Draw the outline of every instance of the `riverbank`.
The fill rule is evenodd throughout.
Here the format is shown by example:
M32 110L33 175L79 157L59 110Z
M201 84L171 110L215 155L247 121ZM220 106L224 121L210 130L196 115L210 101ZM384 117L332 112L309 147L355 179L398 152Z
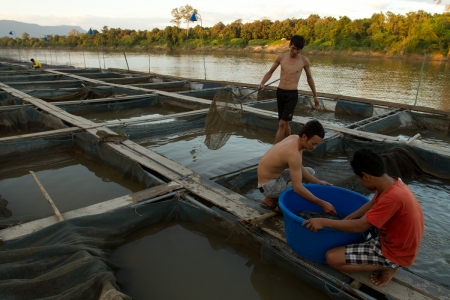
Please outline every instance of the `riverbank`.
M277 54L285 52L289 50L289 41L284 42L286 43L273 45L266 45L248 46L244 48L238 47L215 46L207 45L202 48L201 46L195 47L167 47L167 45L159 45L147 47L141 47L125 48L121 50L130 51L146 51L150 50L165 51L169 50L174 51L179 51L188 52L192 51L196 52L200 51L209 52L216 52L239 53L247 52L248 53L262 53ZM345 57L364 57L390 59L407 60L424 60L424 54L412 53L414 54L388 53L379 51L363 50L335 50L331 49L327 50L322 50L314 48L315 47L306 46L303 51L306 56L311 55ZM440 53L427 53L426 60L448 62L450 61L450 50L447 56ZM112 50L120 50L120 48L108 48Z

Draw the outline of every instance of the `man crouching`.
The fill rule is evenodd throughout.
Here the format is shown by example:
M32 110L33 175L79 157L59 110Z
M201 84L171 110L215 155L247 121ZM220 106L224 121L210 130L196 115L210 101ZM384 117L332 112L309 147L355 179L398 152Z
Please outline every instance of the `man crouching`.
M337 229L346 232L364 232L374 225L378 230L378 236L368 242L338 247L326 252L326 261L332 267L343 272L364 271L374 271L371 276L372 282L379 286L386 286L402 266L411 266L417 256L424 229L424 217L420 204L412 192L400 178L391 177L386 174L384 162L378 154L369 149L362 149L355 152L351 164L354 172L363 186L372 191L376 191L373 199L351 214L343 220L333 220L322 218L316 218L304 221L303 225L315 232L326 227Z
M314 203L322 207L325 212L332 215L336 214L334 207L329 203L315 196L302 185L302 181L319 184L330 185L330 183L320 180L313 176L314 170L302 166L302 150L312 151L321 143L325 135L324 129L318 120L313 120L306 123L300 131L298 135L291 135L273 146L264 154L259 163L257 172L258 174L258 188L264 196L260 207L272 210L279 213L281 212L278 206L278 199L281 193L287 188L292 186L294 191L300 195L305 199Z

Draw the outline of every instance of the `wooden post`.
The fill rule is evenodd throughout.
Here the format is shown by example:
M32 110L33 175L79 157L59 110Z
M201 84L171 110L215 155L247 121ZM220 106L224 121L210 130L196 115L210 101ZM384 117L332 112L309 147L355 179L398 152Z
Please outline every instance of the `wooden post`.
M127 60L127 58L125 52L125 50L123 53L124 55L128 70L129 71L130 70L129 67Z
M29 172L33 177L37 184L44 196L51 206L58 220L59 221L63 221L64 219L57 208L52 200L40 182L33 171L29 171Z

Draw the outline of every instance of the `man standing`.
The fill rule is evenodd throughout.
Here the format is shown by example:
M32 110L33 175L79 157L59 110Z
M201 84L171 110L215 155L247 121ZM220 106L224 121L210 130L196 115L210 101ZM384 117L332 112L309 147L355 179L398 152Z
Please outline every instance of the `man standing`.
M33 63L32 67L35 69L41 68L41 63L36 60L32 58L29 60Z
M289 136L291 132L289 121L292 121L294 109L295 109L298 99L298 85L302 70L305 69L308 84L310 87L314 97L314 103L316 107L319 106L319 103L315 87L310 68L310 63L307 57L299 53L305 45L305 39L301 36L295 34L290 41L288 53L283 53L278 55L274 63L269 70L264 76L258 88L263 91L266 82L270 79L274 71L281 65L280 82L277 91L277 99L278 111L279 127L276 135L274 144L278 143L285 137Z
M385 166L381 157L371 149L362 149L355 152L350 164L361 183L370 190L376 191L373 199L343 220L332 220L321 218L307 220L302 224L313 232L328 227L347 232L364 232L373 225L378 228L379 232L377 237L365 243L338 247L327 251L326 256L327 263L335 269L346 272L361 271L374 271L371 276L372 282L380 287L389 283L401 266L411 266L416 258L424 230L424 219L421 207L411 190L398 178L388 176L385 171Z
M288 187L293 186L293 190L307 200L321 206L326 213L334 215L336 212L334 208L330 203L320 199L314 195L302 185L303 181L320 184L330 185L328 182L320 180L313 176L314 172L312 169L308 170L302 166L302 150L312 151L321 143L325 135L324 129L318 120L313 120L306 123L300 131L298 135L292 135L271 147L263 156L260 161L258 167L258 189L263 193L264 197L260 206L266 209L270 209L276 212L280 212L278 205L278 199L280 194Z

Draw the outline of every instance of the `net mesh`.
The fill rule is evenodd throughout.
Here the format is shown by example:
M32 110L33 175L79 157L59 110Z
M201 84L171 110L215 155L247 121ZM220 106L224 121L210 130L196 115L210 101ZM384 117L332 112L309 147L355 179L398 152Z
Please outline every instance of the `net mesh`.
M204 142L208 149L213 150L217 150L224 146L229 139L235 127L241 118L243 110L242 105L237 96L229 89L223 89L218 91L214 97L205 120L205 132L206 136Z
M31 107L24 107L10 111L7 111L0 113L0 136L7 136L28 133L38 132L58 129L62 129L67 127L61 120L49 114L41 112Z
M112 89L110 90L104 91L96 89L88 88L84 88L72 93L64 94L66 95L44 96L40 96L41 99L48 101L69 101L80 100L97 99L106 98L110 96L114 95L114 91Z

